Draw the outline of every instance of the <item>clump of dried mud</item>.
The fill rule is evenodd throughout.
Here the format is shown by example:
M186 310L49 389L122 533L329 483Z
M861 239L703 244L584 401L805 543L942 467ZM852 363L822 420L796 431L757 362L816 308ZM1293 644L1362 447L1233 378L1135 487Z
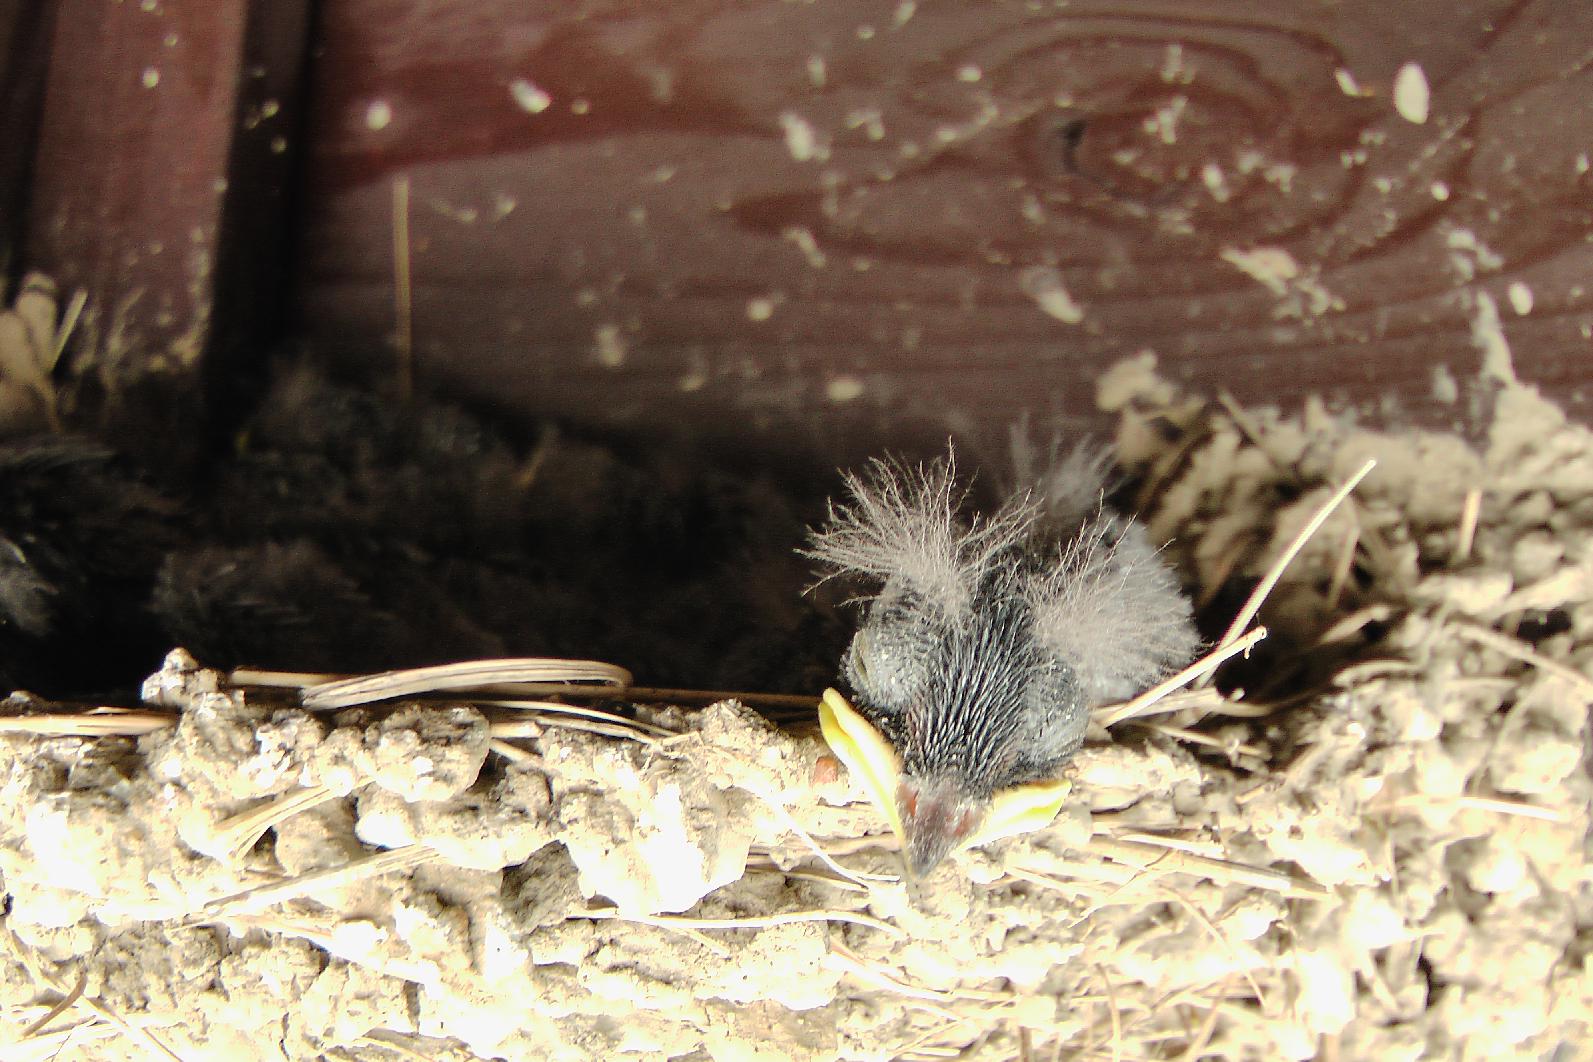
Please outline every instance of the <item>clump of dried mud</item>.
M1593 1036L1587 717L1593 682L1593 436L1523 386L1504 386L1486 439L1366 430L1311 403L1299 415L1217 408L1130 364L1102 383L1102 403L1121 414L1120 456L1146 486L1142 512L1182 561L1209 616L1254 584L1330 493L1370 456L1380 464L1288 569L1261 613L1272 636L1212 689L1098 735L1073 764L1073 797L1053 828L959 856L914 891L901 881L885 829L812 735L785 733L733 702L698 711L650 708L608 724L553 709L523 720L465 696L311 713L280 691L234 687L179 652L145 686L150 715L106 719L107 737L6 733L0 746L0 873L10 909L2 936L5 1058L178 1058L837 1059L1081 1057L1547 1057Z

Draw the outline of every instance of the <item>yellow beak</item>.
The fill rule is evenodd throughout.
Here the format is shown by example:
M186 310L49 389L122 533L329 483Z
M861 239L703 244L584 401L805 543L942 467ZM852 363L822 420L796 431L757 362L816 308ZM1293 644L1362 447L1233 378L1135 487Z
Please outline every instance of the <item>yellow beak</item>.
M860 779L871 802L878 808L903 846L907 843L896 797L901 777L901 760L884 736L834 688L825 690L819 708L821 730L829 748L854 776ZM1065 779L1021 785L996 793L981 824L960 847L971 847L1047 827L1057 816L1072 786Z

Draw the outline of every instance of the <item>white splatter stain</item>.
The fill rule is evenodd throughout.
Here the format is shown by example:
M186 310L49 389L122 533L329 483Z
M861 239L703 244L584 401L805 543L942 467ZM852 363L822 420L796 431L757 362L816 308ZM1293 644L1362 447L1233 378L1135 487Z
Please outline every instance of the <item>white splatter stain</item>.
M1518 316L1526 316L1532 311L1534 303L1534 294L1531 288L1524 282L1518 280L1510 283L1507 289L1507 296L1514 311Z
M1423 69L1416 62L1408 62L1401 67L1395 76L1393 84L1393 101L1396 112L1404 119L1414 124L1424 124L1429 116L1430 100L1430 89Z
M783 112L779 119L783 129L786 147L792 158L798 162L822 161L829 157L828 148L820 142L818 135L811 123L801 116L792 112Z
M815 268L824 268L828 259L818 245L816 239L811 231L804 227L793 226L782 230L782 237L793 244L800 250L810 267Z
M628 355L628 348L620 327L612 322L598 326L594 333L595 355L599 364L607 368L620 368L625 362Z
M864 382L856 377L852 376L839 376L830 380L826 386L826 395L831 402L838 403L850 402L862 396L866 389Z
M1440 363L1432 368L1431 393L1434 400L1446 404L1453 404L1459 399L1459 386L1447 365Z
M1335 79L1340 90L1344 95L1353 98L1360 98L1372 95L1369 91L1362 88L1349 70L1344 68L1339 68L1334 71Z
M1188 105L1188 98L1180 95L1172 99L1157 109L1153 115L1143 121L1142 126L1146 132L1155 136L1164 144L1169 145L1175 144L1177 140L1177 124Z
M1513 369L1513 355L1504 333L1497 305L1487 292L1477 292L1475 296L1475 315L1472 322L1472 341L1482 356L1481 374L1511 387L1519 382Z
M1018 288L1045 313L1055 319L1069 325L1079 324L1084 319L1084 311L1074 300L1064 285L1060 272L1052 266L1034 266L1022 270L1018 276Z
M519 78L510 81L509 90L512 99L519 108L530 114L539 114L547 110L553 102L551 95L527 79Z
M367 129L374 131L380 131L386 128L391 124L393 117L393 110L391 104L385 100L374 100L367 106L364 119Z
M749 320L755 322L761 322L769 320L774 314L778 301L776 297L770 296L758 296L748 300L746 307L746 314Z
M143 71L141 77L141 82L144 88L151 89L157 87L160 81L160 71L154 67L146 67Z

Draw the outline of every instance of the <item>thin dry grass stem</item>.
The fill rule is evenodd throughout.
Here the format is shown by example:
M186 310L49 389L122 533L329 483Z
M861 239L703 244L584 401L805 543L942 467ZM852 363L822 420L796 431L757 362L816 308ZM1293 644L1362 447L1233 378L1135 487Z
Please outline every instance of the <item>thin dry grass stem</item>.
M406 403L413 398L415 384L410 226L410 183L407 175L399 175L392 180L392 231L395 298L395 337L397 381L400 398Z
M861 885L851 879L800 868L782 869L767 852L755 852L756 858L750 858L746 868L747 873L768 873L780 875L789 880L796 881L808 881L855 893L866 893L870 891L865 885Z
M1232 756L1242 755L1251 757L1264 765L1265 755L1261 749L1250 744L1231 742L1198 732L1179 727L1142 720L1131 720L1132 725L1158 733L1188 743L1216 749Z
M1247 633L1219 647L1174 675L1125 703L1096 710L1093 714L1094 721L1103 726L1109 727L1125 720L1150 713L1146 710L1184 685L1193 683L1215 671L1222 663L1234 656L1247 652L1268 634L1265 627L1257 627Z
M268 829L295 815L334 800L342 799L342 795L318 785L304 787L279 795L254 808L231 817L218 825L213 835L215 840L222 842L221 849L231 861L237 861L255 845Z
M1114 986L1105 968L1097 963L1095 969L1102 983L1106 998L1112 1033L1111 1044L1111 1056L1114 1062L1121 1062L1123 1055L1123 1029L1121 1013L1117 1000Z
M389 873L408 870L437 858L437 853L426 845L412 844L375 853L338 866L319 870L211 900L186 920L191 923L203 922L256 913L266 907L300 898L319 890L341 888L369 878Z
M547 715L537 715L527 719L515 721L501 721L489 724L489 735L501 739L539 737L546 728L560 728L638 742L650 746L657 746L660 742L648 735L619 724Z
M599 698L644 703L705 704L734 701L754 707L816 710L819 699L811 695L771 693L761 691L640 686L627 683L593 686L588 679L577 685L565 680L544 682L480 683L470 686L470 692L488 696L528 696L551 695L577 699ZM291 689L304 689L338 682L362 680L369 677L331 673L277 671L252 668L236 668L228 674L230 685Z
M489 742L489 749L512 763L527 766L537 766L543 762L541 757L533 753L512 744L507 740L492 738Z
M1544 672L1566 680L1579 688L1584 695L1593 697L1593 679L1577 670L1544 655L1525 642L1497 631L1466 622L1451 622L1448 629L1475 643L1532 666Z
M507 698L480 699L471 698L473 704L524 710L533 710L537 713L569 716L616 724L657 739L666 739L679 736L676 732L661 726L629 718L610 712L554 701Z
M1388 804L1389 810L1396 811L1437 807L1451 807L1463 810L1472 810L1562 824L1567 824L1572 820L1562 811L1517 801L1465 795L1453 797L1443 797L1414 793L1397 798Z
M43 736L65 737L70 736L95 737L121 736L134 737L160 730L177 723L177 713L96 707L80 711L43 713L0 717L0 733L22 733Z
M55 335L51 353L51 366L58 364L66 349L86 307L89 295L85 289L78 289L73 294L64 309L62 319Z
M1474 545L1480 514L1482 491L1472 487L1465 496L1457 532L1455 555L1452 562L1453 567L1463 565L1469 561Z
M588 683L612 687L631 685L631 674L622 667L597 661L550 658L507 658L501 659L468 661L437 666L391 671L319 683L302 689L301 704L309 710L334 710L378 701L443 691L458 692L495 684L544 683Z
M1357 522L1347 529L1334 562L1326 595L1327 606L1331 609L1338 608L1351 573L1360 540L1360 528Z
M1095 900L1105 895L1105 891L1095 886L1064 880L1023 867L1006 866L1004 870L1004 877L1020 880L1072 896Z
M795 819L781 801L761 785L743 783L742 787L746 788L773 810L784 826L799 838L810 851L831 871L864 890L873 891L866 877L850 871L835 860Z
M816 909L782 912L765 915L718 919L676 915L654 915L624 912L616 908L596 908L581 911L575 916L597 920L620 920L661 927L716 931L769 928L782 925L812 922L846 922L879 930L897 938L906 936L904 930L866 914L836 909Z
M498 719L489 722L489 735L495 739L538 738L546 728L555 727L629 740L655 747L676 736L668 731L609 713L577 708L554 702L516 701L478 701L472 699L471 704L515 707L522 713L520 718Z
M1394 608L1387 604L1375 604L1360 609L1346 615L1324 630L1317 638L1317 645L1325 645L1345 640L1357 634L1367 626L1374 623L1384 622L1392 618L1395 612Z
M1007 1003L1015 998L1012 992L975 989L939 990L926 988L905 982L882 966L864 959L837 941L832 940L828 958L839 967L898 995L931 1003L973 1002L978 1003ZM959 1016L947 1011L949 1018Z
M69 1047L82 1052L95 1042L107 1040L122 1035L117 1027L90 1014L74 1021L70 1025L61 1026L23 1038L5 1041L4 1046L14 1051L7 1055L7 1062L56 1062L60 1060L98 1057L92 1054L66 1053Z
M1344 668L1333 675L1332 680L1334 686L1345 689L1380 678L1391 676L1407 676L1419 674L1423 669L1421 665L1412 661L1391 658L1387 659L1370 660Z
M1215 1030L1221 1010L1219 1005L1214 1003L1209 1006L1204 1020L1181 1057L1182 1062L1197 1062L1210 1042ZM1221 982L1216 995L1219 1001L1225 998L1232 980L1231 974Z
M228 672L228 684L232 686L249 686L269 688L293 688L300 689L353 676L335 673L282 671L245 667L237 667Z
M931 1007L922 1007L923 1012L946 1019L940 1025L931 1027L913 1038L890 1049L886 1057L894 1059L911 1057L916 1055L926 1057L940 1057L932 1054L936 1049L925 1045L938 1038L950 1035L952 1031L964 1025L972 1024L970 1019L953 1014L950 1018L945 1018L945 1013L942 1009ZM958 1051L951 1058L962 1052Z
M79 995L75 1002L91 1011L98 1017L114 1026L130 1040L156 1057L172 1062L188 1062L184 1058L148 1029L126 1019L97 999ZM37 984L63 997L70 995L71 991L45 970L40 956L20 939L4 920L0 920L0 930L10 951Z
M1227 390L1219 390L1216 398L1235 426L1250 444L1270 462L1277 473L1292 483L1299 483L1299 474L1294 464L1272 450L1268 437L1253 416L1239 404Z
M1221 648L1237 641L1248 627L1292 561L1332 514L1349 496L1354 489L1376 466L1376 459L1369 459L1337 489L1334 493L1317 511L1274 562L1233 620L1217 646ZM1210 681L1209 672L1203 681Z
M1267 1005L1267 999L1260 986L1244 963L1243 957L1230 939L1210 919L1201 909L1176 889L1164 884L1162 888L1163 894L1175 900L1187 910L1190 914L1214 939L1236 964L1235 973L1244 978L1256 998L1265 1009ZM1226 993L1226 981L1221 991Z
M1173 850L1139 842L1131 842L1105 838L1098 835L1091 838L1088 848L1090 852L1132 866L1148 868L1153 864L1165 871L1187 873L1223 884L1235 883L1279 893L1293 898L1322 899L1331 897L1331 892L1316 883L1281 872Z
M77 978L72 989L38 1019L31 1023L19 1034L19 1039L27 1039L39 1033L58 1017L71 1008L82 995L87 985L88 967L85 962L80 968Z
M385 1030L372 1030L355 1039L360 1042L389 1051L415 1062L437 1062L438 1056L424 1053L410 1046L400 1034Z
M827 838L824 843L827 851L832 855L849 855L872 848L879 848L889 851L899 851L900 847L898 839L890 831L879 834L868 834L852 837Z
M730 959L733 953L730 948L714 940L701 930L690 926L655 922L640 922L635 919L624 919L637 924L646 924L663 932L683 937L692 941L721 959Z
M1130 843L1137 843L1208 858L1221 858L1222 846L1215 842L1206 842L1192 841L1146 832L1128 831L1114 834L1112 839Z

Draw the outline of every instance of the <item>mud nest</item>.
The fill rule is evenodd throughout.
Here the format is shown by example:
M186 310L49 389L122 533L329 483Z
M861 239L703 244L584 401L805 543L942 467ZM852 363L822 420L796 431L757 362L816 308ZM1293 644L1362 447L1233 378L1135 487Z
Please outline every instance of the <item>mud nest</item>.
M778 728L735 701L700 709L609 703L621 694L520 680L485 692L409 675L354 690L305 676L209 671L179 651L145 684L143 710L95 713L13 697L0 750L0 870L9 908L3 934L6 1058L733 1059L1551 1057L1593 1036L1587 718L1593 683L1593 436L1527 388L1505 381L1481 436L1369 430L1315 402L1288 414L1188 396L1136 361L1101 382L1100 402L1119 415L1119 458L1143 489L1138 510L1182 565L1209 620L1258 599L1269 637L1216 679L1127 712L1107 708L1071 768L1072 795L1051 828L957 855L917 889L903 883L887 829L810 730ZM1280 556L1339 486L1373 457L1378 465L1267 588Z

